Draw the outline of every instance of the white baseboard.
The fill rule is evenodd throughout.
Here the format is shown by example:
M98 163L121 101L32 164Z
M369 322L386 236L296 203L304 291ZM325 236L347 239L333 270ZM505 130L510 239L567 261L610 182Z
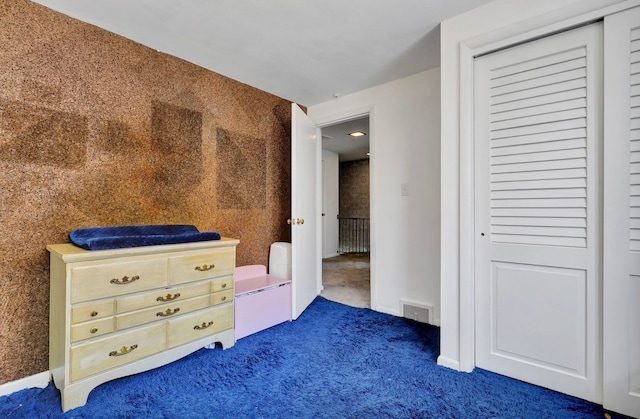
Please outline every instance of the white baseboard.
M437 364L444 367L450 368L455 370L460 371L460 364L458 360L456 360L442 356L437 357Z
M396 309L387 308L378 306L377 305L375 309L374 310L372 306L372 310L391 315L397 317L402 317L402 314Z
M32 388L36 387L41 388L45 388L49 383L51 379L50 371L46 371L34 375L0 385L0 396L5 396L24 389Z
M323 254L322 259L327 259L335 257L340 256L340 253L334 253L336 254L330 253L332 254L324 255Z

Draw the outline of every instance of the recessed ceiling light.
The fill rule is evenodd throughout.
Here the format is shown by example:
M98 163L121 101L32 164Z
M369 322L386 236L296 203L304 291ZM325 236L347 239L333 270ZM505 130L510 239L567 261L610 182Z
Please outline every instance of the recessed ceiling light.
M361 131L355 131L348 134L351 136L356 137L365 136L366 134L365 132Z

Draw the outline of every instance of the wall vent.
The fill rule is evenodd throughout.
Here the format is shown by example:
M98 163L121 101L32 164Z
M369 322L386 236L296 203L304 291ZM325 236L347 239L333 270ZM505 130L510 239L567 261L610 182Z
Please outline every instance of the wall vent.
M433 324L433 306L421 304L404 300L401 300L402 308L402 314L405 318L420 322L425 323Z

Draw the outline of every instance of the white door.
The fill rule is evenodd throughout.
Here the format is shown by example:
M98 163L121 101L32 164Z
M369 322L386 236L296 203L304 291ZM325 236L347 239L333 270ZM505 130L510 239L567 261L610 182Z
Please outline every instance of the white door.
M339 247L338 234L339 228L338 224L339 194L339 158L337 153L322 149L322 182L323 206L322 211L323 233L323 247L322 258L327 258L337 256Z
M476 366L595 402L601 401L600 322L600 192L602 47L602 24L595 24L511 48L476 59L474 67L475 205L475 270Z
M324 258L326 253L327 243L327 226L326 219L327 195L326 188L327 186L325 181L326 177L326 163L323 157L321 164L321 176L322 182L321 189L322 187L321 211L322 233L322 258Z
M319 265L320 261L319 250L319 235L320 225L318 208L320 204L319 189L319 138L315 123L293 102L292 107L292 171L292 205L290 222L291 226L292 250L292 319L297 319L319 293Z
M605 105L604 192L604 270L603 274L604 310L603 316L604 338L603 344L604 384L604 407L634 417L640 417L640 8L608 16L605 20Z

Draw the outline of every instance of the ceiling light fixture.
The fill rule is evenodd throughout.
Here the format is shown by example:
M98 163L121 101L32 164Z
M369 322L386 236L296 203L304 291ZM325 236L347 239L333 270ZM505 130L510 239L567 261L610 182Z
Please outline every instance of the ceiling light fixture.
M356 137L365 136L366 134L365 132L361 131L355 131L348 134L351 136Z

